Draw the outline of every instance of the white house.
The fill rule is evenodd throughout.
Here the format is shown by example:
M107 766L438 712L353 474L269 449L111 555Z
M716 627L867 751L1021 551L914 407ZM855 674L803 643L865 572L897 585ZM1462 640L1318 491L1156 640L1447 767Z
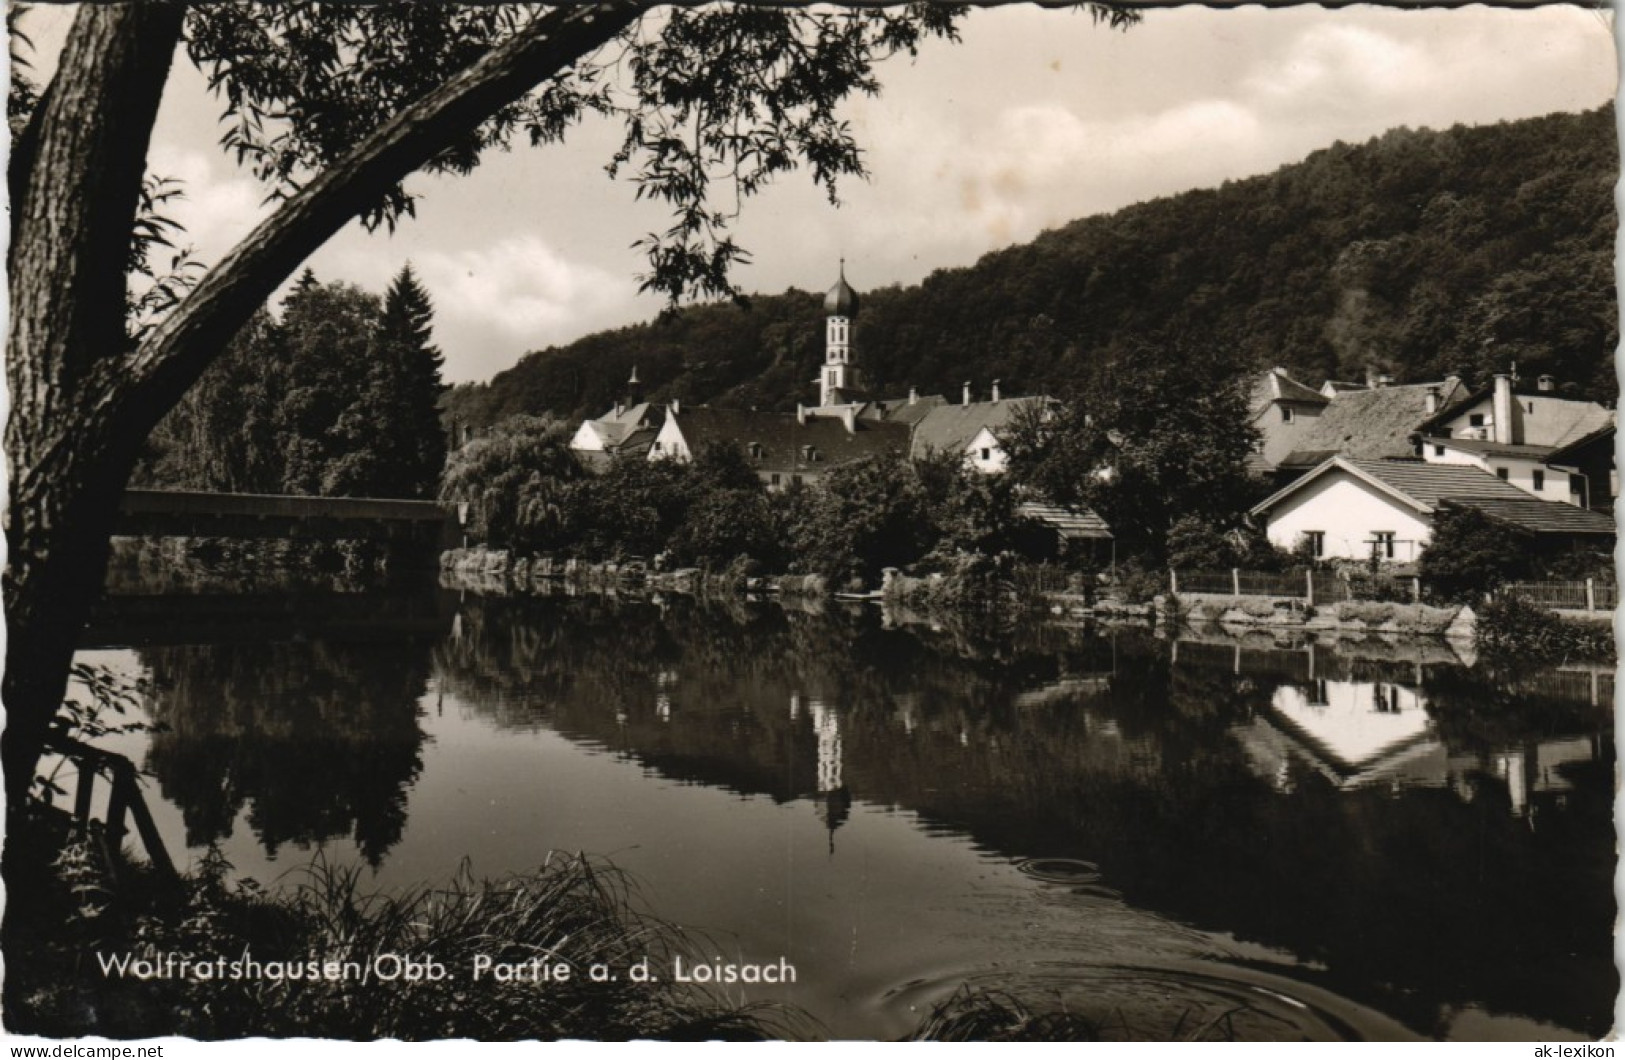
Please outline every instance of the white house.
M1502 522L1544 537L1605 537L1614 534L1613 520L1601 514L1565 504L1540 501L1481 467L1453 464L1432 464L1414 460L1363 460L1334 456L1253 508L1252 515L1267 519L1267 536L1275 546L1292 550L1305 545L1315 557L1408 562L1417 559L1430 539L1434 515L1445 504L1475 508Z
M914 425L910 447L913 459L926 459L934 455L950 454L959 457L967 468L986 473L1002 473L1008 465L1008 454L1003 443L1009 432L1027 415L1041 415L1052 399L1036 396L1007 398L1000 395L999 383L995 381L988 401L971 401L970 383L965 384L962 401L957 404L944 404L933 407Z
M1550 376L1541 376L1537 394L1514 393L1511 375L1496 375L1492 384L1427 420L1420 430L1421 457L1427 462L1478 467L1543 500L1561 501L1583 507L1590 506L1593 493L1608 483L1591 483L1583 469L1553 455L1612 427L1615 413L1598 403L1557 397Z

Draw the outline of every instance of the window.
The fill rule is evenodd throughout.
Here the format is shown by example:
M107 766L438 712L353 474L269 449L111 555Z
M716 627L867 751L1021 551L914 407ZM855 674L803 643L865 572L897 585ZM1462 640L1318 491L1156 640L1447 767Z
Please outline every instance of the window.
M1389 531L1375 531L1373 537L1374 552L1379 559L1395 559L1395 532Z
M1292 423L1294 419L1294 410L1288 407L1283 406L1280 410L1281 414L1281 421L1284 423Z
M1313 530L1304 533L1310 555L1315 558L1323 558L1325 550L1325 535L1323 531Z
M1435 444L1434 449L1434 455L1437 457L1443 457L1445 454L1445 446Z
M754 459L760 460L763 456L764 450L760 442L751 442L748 447L750 456Z
M980 450L980 460L987 461L991 459L991 448L987 447L982 447Z
M1535 404L1532 400L1526 403L1527 413L1532 415L1535 411Z
M770 486L775 487L779 487L781 484L781 473L772 473L770 477Z
M1476 413L1469 416L1469 425L1473 427L1483 427L1485 424L1485 415L1481 413Z
M1544 482L1545 478L1543 470L1533 470L1531 474L1532 486L1533 490L1539 492L1544 490Z
M803 476L800 474L792 474L791 479L792 485L798 486L803 484Z
M1509 469L1505 467L1498 467L1495 469L1497 477L1503 481L1509 481Z

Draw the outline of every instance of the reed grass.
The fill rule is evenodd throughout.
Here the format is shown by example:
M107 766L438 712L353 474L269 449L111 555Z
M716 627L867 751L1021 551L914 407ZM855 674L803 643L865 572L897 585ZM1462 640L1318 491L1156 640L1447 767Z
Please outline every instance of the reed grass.
M635 888L622 871L580 855L552 855L535 871L492 879L476 878L467 862L447 884L391 893L369 893L360 867L337 866L318 856L291 888L269 895L251 881L229 881L230 867L215 854L183 881L184 894L161 903L129 886L102 888L84 857L58 858L38 884L62 894L62 902L26 903L39 915L7 918L5 1024L12 1030L55 1037L101 1036L115 1039L174 1035L214 1041L242 1037L431 1040L759 1040L808 1036L811 1022L788 1009L669 980L673 956L696 957L701 940L644 913ZM367 963L387 953L390 967L440 967L444 977L298 979L267 977L205 981L184 977L142 980L104 975L93 955L98 951L216 961ZM566 981L474 980L471 968L480 954L502 963L544 958L572 970ZM634 983L626 972L644 958L661 982ZM88 889L119 896L90 907L71 899ZM616 979L595 983L588 974L595 963L612 970ZM24 883L18 859L8 859L8 885Z

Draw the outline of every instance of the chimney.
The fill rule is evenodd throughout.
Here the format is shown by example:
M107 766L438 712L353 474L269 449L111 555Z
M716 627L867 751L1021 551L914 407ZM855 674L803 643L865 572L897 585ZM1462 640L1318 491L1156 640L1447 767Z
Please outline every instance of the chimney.
M627 396L624 403L629 407L638 404L641 400L641 385L638 375L637 367L633 365L627 384Z
M804 425L806 422L806 408L798 402L796 412L796 416L798 425Z
M971 382L967 381L962 384L962 404L968 406L971 402Z
M1539 392L1546 393L1553 392L1556 387L1556 382L1554 377L1549 374L1543 374L1538 378L1537 385Z
M1494 389L1492 410L1494 442L1504 444L1514 444L1513 418L1514 414L1511 375L1497 373L1494 377Z
M671 414L675 416L680 412L680 399L674 396L669 403L669 409Z
M998 403L1000 399L1000 380L995 379L992 383L991 392L991 402Z
M917 387L910 386L908 393L908 404L911 406L916 405L918 401Z
M1441 389L1439 385L1429 385L1426 390L1425 409L1426 413L1431 416L1436 413L1439 409L1441 401Z

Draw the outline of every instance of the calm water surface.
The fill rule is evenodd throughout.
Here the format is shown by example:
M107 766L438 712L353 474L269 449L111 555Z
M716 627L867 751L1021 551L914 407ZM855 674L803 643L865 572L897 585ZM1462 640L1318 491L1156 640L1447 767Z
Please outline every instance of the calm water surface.
M968 982L1093 1015L1119 1036L1159 1038L1201 1031L1248 1038L1597 1038L1613 1025L1613 671L1582 668L1499 676L1438 642L1311 646L1190 631L1172 639L1048 626L973 633L870 609L809 612L764 605L706 606L690 600L482 596L444 592L340 596L133 597L108 602L81 655L150 679L143 709L167 731L109 740L149 771L148 794L172 852L194 859L217 844L241 874L290 887L318 849L331 861L360 864L381 890L447 879L465 858L481 876L535 868L555 849L599 854L631 874L651 911L704 935L704 950L729 960L793 963L800 981L747 994L802 1006L835 1038L905 1034L933 1004Z

